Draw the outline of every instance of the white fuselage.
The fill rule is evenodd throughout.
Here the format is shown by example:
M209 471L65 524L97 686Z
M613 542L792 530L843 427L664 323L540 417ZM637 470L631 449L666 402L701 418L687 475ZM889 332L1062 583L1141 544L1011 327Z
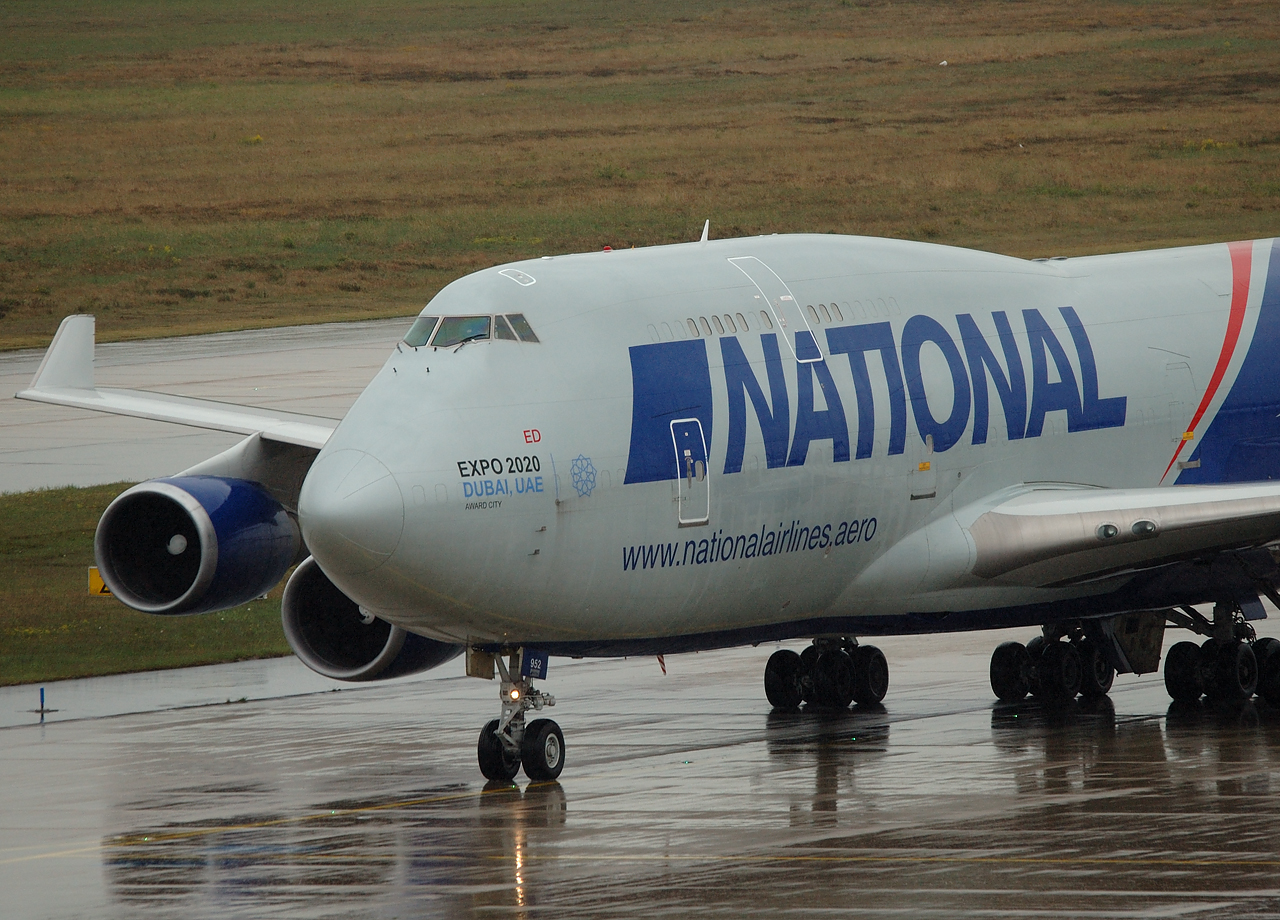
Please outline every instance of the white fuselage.
M817 235L742 239L541 259L479 272L445 287L424 315L523 314L540 341L491 340L444 348L399 346L329 440L312 469L298 505L304 536L321 567L342 591L386 620L432 637L462 643L575 643L727 633L782 635L791 624L1033 604L1098 591L1100 587L1031 588L934 577L970 550L962 543L889 552L926 525L1023 483L1050 482L1119 489L1169 485L1180 471L1169 465L1222 352L1232 293L1232 266L1226 245L1038 262L911 242ZM978 355L985 349L1005 376L1003 394ZM887 324L892 350L873 347ZM1014 385L1010 346L1024 378ZM1263 279L1268 260L1257 258L1252 271ZM810 330L819 352L795 338ZM903 377L896 396L890 359Z

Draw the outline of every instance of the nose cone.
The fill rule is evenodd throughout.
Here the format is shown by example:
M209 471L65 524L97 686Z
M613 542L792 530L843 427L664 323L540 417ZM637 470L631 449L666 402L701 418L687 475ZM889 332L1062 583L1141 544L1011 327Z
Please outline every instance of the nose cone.
M404 501L399 486L389 470L372 455L356 449L340 449L322 457L311 467L301 490L298 509L300 526L308 548L326 573L357 575L372 571L387 561L398 546L404 527Z

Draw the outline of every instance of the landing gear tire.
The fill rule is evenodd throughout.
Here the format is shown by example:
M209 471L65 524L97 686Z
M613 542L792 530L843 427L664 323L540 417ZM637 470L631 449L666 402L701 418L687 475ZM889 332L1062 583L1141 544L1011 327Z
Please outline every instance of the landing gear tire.
M853 700L860 705L878 705L885 697L889 683L889 670L886 658L878 648L873 646L858 646L853 653L854 675Z
M496 734L500 720L494 719L487 723L481 730L477 746L477 756L480 769L485 778L493 781L508 782L514 779L521 766L521 758L517 754L506 749Z
M819 705L813 677L820 652L815 645L809 645L800 652L801 666L801 691L802 701L808 704Z
M1087 699L1096 699L1108 694L1114 682L1115 671L1102 648L1093 640L1086 638L1077 643L1075 647L1080 659L1082 676L1080 686L1080 695Z
M1173 700L1186 703L1198 701L1204 691L1204 679L1200 664L1201 658L1201 650L1194 642L1182 641L1173 645L1165 656L1164 669L1164 680L1167 692Z
M1223 701L1239 701L1251 698L1257 687L1259 671L1253 650L1248 643L1233 641L1202 649L1202 654L1206 656L1204 664L1211 674L1211 678L1206 687L1213 699Z
M990 679L992 690L1000 701L1007 703L1014 703L1023 700L1031 689L1032 659L1026 647L1017 642L1009 641L998 646L993 653L990 664Z
M764 679L766 696L770 704L776 709L797 709L803 701L802 677L804 673L804 666L800 655L789 649L780 649L772 654L766 665Z
M537 719L527 724L521 744L520 761L528 778L534 781L554 781L561 773L564 763L564 741L562 732L555 721L547 719Z
M812 670L813 696L810 702L822 708L835 709L846 709L854 699L855 667L850 655L842 650L830 649L819 654Z
M1065 641L1046 642L1037 664L1038 678L1036 692L1045 702L1061 704L1071 701L1080 691L1082 675L1082 668L1080 657L1075 648Z
M1271 705L1280 707L1280 640L1267 637L1251 643L1258 666L1259 675L1256 693Z

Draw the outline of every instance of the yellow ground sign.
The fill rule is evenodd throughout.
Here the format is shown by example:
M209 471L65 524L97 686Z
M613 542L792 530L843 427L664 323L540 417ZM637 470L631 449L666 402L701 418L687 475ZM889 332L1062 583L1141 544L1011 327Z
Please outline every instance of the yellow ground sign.
M91 596L111 596L111 591L106 585L95 565L88 568L88 591Z

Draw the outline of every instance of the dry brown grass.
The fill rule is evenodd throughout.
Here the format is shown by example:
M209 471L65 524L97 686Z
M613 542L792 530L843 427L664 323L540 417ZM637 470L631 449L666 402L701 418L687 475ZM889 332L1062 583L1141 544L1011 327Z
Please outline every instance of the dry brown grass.
M423 9L393 2L355 15L348 3L291 8L215 1L177 12L153 2L76 5L55 0L0 7L0 255L0 348L44 343L65 312L96 311L102 338L412 313L449 279L486 264L545 253L690 239L710 216L714 235L809 230L908 237L1027 255L1070 254L1271 235L1280 231L1280 22L1271 3L809 3L726 6L710 3L467 3Z

